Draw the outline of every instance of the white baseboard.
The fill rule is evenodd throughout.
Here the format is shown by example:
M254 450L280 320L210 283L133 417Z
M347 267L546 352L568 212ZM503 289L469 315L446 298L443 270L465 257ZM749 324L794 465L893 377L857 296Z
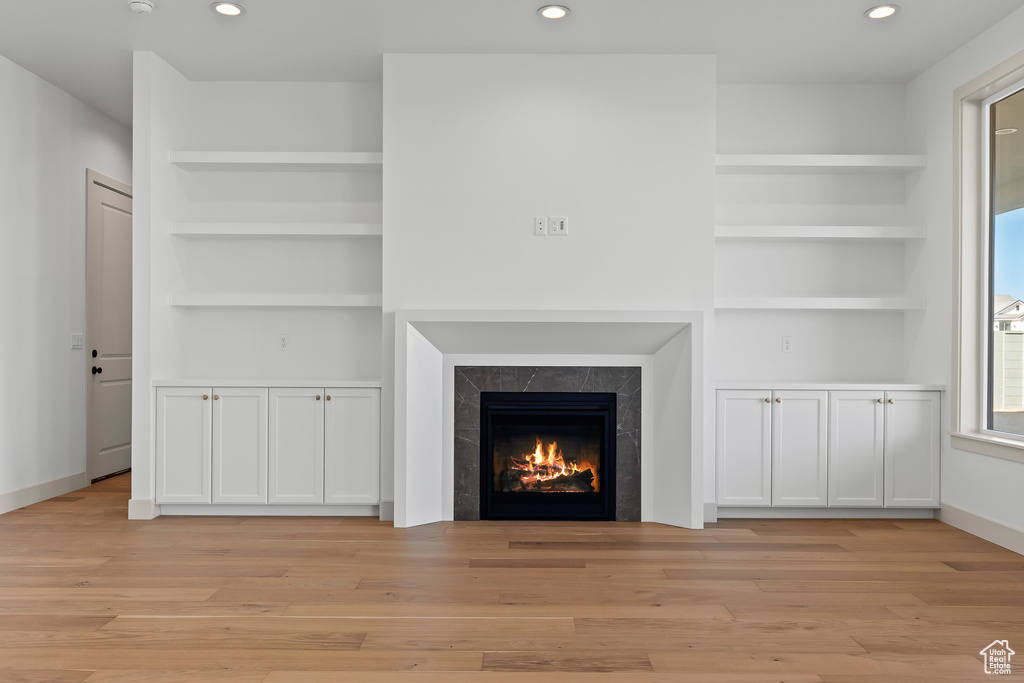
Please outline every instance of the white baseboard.
M704 502L704 524L718 522L718 505L714 502Z
M935 517L935 510L931 508L794 508L772 507L723 507L719 506L717 510L718 519L734 518L781 519L877 519L929 519Z
M378 517L378 505L279 505L247 504L243 505L229 504L163 504L158 506L158 515L171 516L241 516L264 517L294 516L317 517L341 517L345 516L362 517Z
M148 520L153 519L161 515L161 509L159 505L156 505L153 499L139 499L131 498L128 503L128 519L135 520Z
M89 484L86 478L87 473L83 472L56 480L28 487L0 495L0 514L8 512L58 496L63 495L84 487Z
M940 521L1020 554L1024 554L1024 530L1003 524L944 503L937 516Z
M380 521L394 521L395 517L395 504L393 500L380 500L379 517Z

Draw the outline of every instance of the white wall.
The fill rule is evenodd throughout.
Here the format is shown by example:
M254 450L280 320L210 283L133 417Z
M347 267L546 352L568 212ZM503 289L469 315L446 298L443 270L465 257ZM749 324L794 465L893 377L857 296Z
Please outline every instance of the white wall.
M70 350L70 333L85 331L85 269L86 167L126 183L131 183L131 130L0 56L0 236L0 317L4 322L4 334L0 336L0 404L0 501L5 494L80 474L84 482L86 451L85 439L86 350Z
M711 311L713 291L713 232L715 69L712 56L580 55L387 55L384 62L384 312L385 318L382 498L388 498L387 482L391 481L393 399L388 392L394 366L393 312L404 309L657 310ZM571 220L568 237L534 237L531 221L535 215L566 215Z
M909 381L950 383L952 281L953 101L952 93L955 89L1021 50L1020 36L1024 33L1024 10L1019 10L913 80L907 87L907 122L908 152L927 152L929 166L909 188L912 212L928 226L929 237L910 265L910 286L928 295L928 307L921 319L907 324L907 377ZM983 518L1024 530L1024 505L1020 504L1024 483L1024 464L952 449L946 436L943 446L942 481L942 502ZM949 429L948 409L944 415L944 431Z

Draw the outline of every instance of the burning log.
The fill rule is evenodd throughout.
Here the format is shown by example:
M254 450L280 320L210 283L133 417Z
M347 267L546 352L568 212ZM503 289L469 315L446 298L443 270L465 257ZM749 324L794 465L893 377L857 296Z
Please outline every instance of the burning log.
M513 468L504 471L501 476L501 488L503 492L595 492L593 484L594 474L590 469L546 479L536 479L536 472Z

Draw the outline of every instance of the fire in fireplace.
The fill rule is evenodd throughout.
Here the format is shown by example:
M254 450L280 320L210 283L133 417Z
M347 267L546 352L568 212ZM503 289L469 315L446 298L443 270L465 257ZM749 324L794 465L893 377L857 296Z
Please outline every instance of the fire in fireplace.
M607 393L572 393L550 392L522 393L481 392L481 519L614 519L614 467L616 394Z

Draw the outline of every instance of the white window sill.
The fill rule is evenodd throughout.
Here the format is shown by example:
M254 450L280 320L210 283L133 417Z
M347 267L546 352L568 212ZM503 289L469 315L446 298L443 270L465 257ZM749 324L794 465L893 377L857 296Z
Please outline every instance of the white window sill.
M1024 441L1004 438L984 433L951 433L951 444L954 448L965 451L1018 462L1024 464Z

